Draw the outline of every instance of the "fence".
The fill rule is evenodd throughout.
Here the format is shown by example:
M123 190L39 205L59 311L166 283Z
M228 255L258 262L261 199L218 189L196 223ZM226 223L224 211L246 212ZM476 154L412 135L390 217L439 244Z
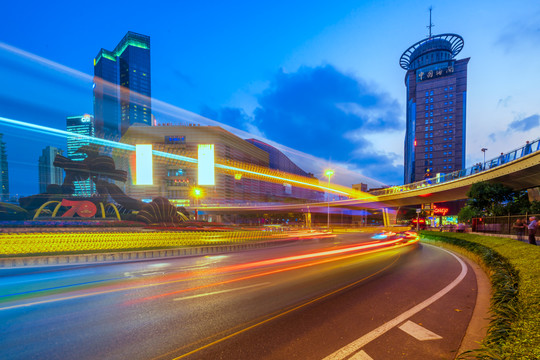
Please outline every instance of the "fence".
M525 226L528 224L528 220L531 216L535 216L539 220L540 214L528 214L526 215L517 215L499 216L479 218L474 218L473 220L472 231L477 232L487 233L502 234L510 234L514 235L517 233L513 226L519 218L524 222ZM527 233L525 230L525 234Z

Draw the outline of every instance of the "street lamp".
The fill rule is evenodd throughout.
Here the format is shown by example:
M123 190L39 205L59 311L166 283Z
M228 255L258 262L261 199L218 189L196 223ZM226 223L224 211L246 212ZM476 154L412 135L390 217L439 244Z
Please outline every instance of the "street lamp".
M330 224L329 205L330 201L329 194L329 192L327 196L328 196L327 211L327 228L330 229L329 223ZM330 183L331 177L334 173L334 171L330 169L329 169L325 171L325 174L328 178L328 186L330 186Z
M198 204L198 200L202 195L202 189L200 188L195 187L193 190L193 195L195 199L195 220L198 220L198 208L197 210Z
M485 171L485 154L488 149L486 148L482 148L481 150L483 153L484 160L483 163L483 168Z

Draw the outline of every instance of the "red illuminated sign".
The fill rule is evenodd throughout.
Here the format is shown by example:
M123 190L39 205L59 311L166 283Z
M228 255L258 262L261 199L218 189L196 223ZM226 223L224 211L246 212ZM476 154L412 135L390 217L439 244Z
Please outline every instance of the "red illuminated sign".
M448 213L449 209L450 208L440 208L435 205L433 205L433 213L435 214L439 214L443 216L444 216Z

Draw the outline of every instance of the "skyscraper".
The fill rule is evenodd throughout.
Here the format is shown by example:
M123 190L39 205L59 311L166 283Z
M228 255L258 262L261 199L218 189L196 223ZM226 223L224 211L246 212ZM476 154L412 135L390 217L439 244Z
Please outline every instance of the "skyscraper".
M94 60L94 111L97 136L104 138L117 138L125 133L128 127L136 123L152 126L151 109L151 78L150 55L150 37L132 32L128 32L112 52L102 48Z
M462 36L454 34L431 35L431 23L429 37L416 43L404 52L400 60L401 67L406 70L405 81L407 95L406 118L406 132L404 148L404 183L423 180L427 172L433 177L438 173L449 173L463 168L465 164L467 65L470 58L455 60L456 55L463 49L464 43Z
M90 115L86 114L81 116L77 116L67 117L67 131L73 134L68 136L67 141L67 158L74 161L83 161L87 156L86 154L77 152L81 146L90 145L90 140L86 137L95 137L95 132L94 117ZM95 191L95 186L90 179L80 181L75 181L75 196L91 196Z
M54 160L57 154L63 155L63 150L51 146L47 146L46 148L42 150L42 154L39 158L39 189L40 193L46 192L48 185L54 184L61 185L63 180L63 170L60 168L53 165Z
M7 154L6 143L2 141L3 134L0 134L0 184L1 188L0 199L3 202L9 201L9 184L8 169Z

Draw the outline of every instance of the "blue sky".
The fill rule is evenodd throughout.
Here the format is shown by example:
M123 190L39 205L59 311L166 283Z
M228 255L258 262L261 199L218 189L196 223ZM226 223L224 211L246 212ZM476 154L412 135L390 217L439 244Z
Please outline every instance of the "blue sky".
M152 89L158 121L189 119L180 109L198 114L246 132L299 151L290 153L292 158L321 178L322 169L330 164L337 170L333 180L346 185L367 180L373 186L380 184L399 184L403 182L403 144L405 124L405 103L404 70L399 67L399 56L412 44L427 36L428 7L433 6L434 33L457 33L464 37L465 46L458 58L471 57L468 70L467 165L482 160L481 147L488 147L487 157L493 157L540 136L540 66L540 3L536 1L457 1L217 1L195 2L181 1L159 2L11 2L3 5L3 19L0 26L0 75L3 85L0 90L0 116L65 129L65 116L92 112L91 76L93 72L93 59L101 47L112 50L128 30L151 35ZM40 151L30 150L29 143L38 146L56 140L18 134L12 130L0 128L8 145L11 187L14 193L24 193L31 181L37 184L37 160ZM22 56L12 49L19 49L42 58ZM23 181L13 178L24 168L26 172ZM47 65L43 59L65 66Z

